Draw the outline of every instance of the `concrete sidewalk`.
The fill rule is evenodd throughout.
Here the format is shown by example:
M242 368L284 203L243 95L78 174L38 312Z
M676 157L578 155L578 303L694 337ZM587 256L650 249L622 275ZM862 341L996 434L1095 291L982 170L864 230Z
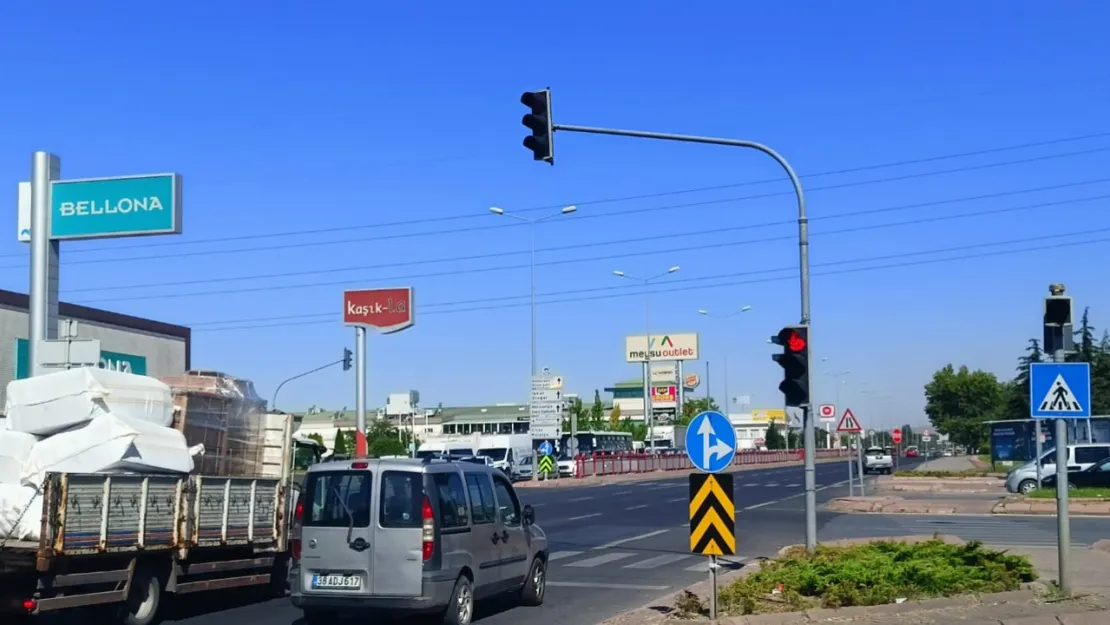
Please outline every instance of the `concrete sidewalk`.
M914 470L919 471L950 472L956 473L966 471L981 470L973 461L971 456L953 456L951 457L942 457L927 461Z

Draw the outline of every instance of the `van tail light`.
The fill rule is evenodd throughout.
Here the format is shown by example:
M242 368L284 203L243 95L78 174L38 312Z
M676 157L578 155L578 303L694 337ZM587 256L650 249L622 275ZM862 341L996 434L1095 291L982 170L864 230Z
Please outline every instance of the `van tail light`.
M290 534L290 549L293 559L298 560L301 558L301 530L303 515L303 500L299 498L296 504L293 518L293 522Z
M422 502L422 556L424 561L430 560L433 554L434 546L434 538L435 528L434 515L431 504L430 499L425 495Z

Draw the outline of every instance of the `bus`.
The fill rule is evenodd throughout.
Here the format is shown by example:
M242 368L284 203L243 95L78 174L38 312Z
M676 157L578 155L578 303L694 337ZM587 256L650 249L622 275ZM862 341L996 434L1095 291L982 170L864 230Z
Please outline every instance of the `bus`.
M627 432L599 431L585 431L577 433L578 447L575 453L582 454L589 454L597 452L616 453L631 452L633 448L632 434ZM570 433L564 433L559 442L559 450L564 454L571 453L566 444L570 438Z

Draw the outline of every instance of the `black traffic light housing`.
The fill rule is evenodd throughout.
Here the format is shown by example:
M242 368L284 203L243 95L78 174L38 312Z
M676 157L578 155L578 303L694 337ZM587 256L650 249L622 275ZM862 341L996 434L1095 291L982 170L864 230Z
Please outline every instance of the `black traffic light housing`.
M785 407L800 407L810 405L809 360L809 352L808 325L798 325L784 327L776 336L772 337L772 342L783 347L783 353L771 356L784 370L784 378L779 387L785 398Z
M1064 294L1064 285L1055 284L1050 287L1050 296L1046 297L1044 302L1042 351L1050 358L1058 351L1070 352L1074 349L1072 306L1072 298Z
M543 161L553 165L554 161L553 137L554 131L551 112L551 94L549 88L534 92L524 92L521 97L521 102L532 111L522 117L522 124L531 130L531 135L526 137L523 142L524 146L533 152L533 158L537 161Z
M348 348L344 348L343 352L342 367L344 371L350 370L352 366L352 360L353 352Z

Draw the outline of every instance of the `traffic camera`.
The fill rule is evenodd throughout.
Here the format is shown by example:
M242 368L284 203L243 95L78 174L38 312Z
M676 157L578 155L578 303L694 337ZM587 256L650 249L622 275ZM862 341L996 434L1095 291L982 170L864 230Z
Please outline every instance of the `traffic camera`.
M531 130L531 135L526 137L523 142L524 146L533 152L534 160L546 162L553 165L554 160L553 143L553 126L551 112L551 98L549 89L534 92L525 92L521 97L521 102L532 111L524 116L521 123Z
M784 378L779 387L785 398L785 407L801 407L810 405L808 325L786 326L772 339L772 343L782 346L783 350L781 354L775 354L771 357L783 368Z

